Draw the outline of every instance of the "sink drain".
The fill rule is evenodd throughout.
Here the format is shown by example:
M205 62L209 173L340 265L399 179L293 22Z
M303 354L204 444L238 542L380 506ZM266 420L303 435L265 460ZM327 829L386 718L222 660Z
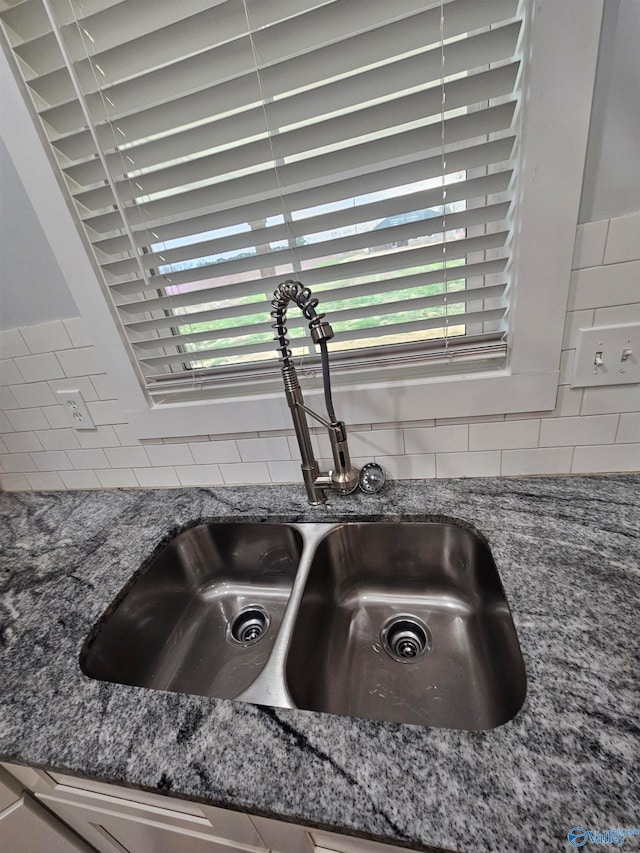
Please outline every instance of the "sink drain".
M429 652L431 648L431 635L426 625L419 619L412 615L397 615L386 621L380 632L381 644L386 653L395 660L402 663L411 663L417 661Z
M227 632L227 638L233 642L243 645L250 645L259 641L267 631L270 625L270 615L265 609L258 605L250 605L239 611L239 612L228 625Z

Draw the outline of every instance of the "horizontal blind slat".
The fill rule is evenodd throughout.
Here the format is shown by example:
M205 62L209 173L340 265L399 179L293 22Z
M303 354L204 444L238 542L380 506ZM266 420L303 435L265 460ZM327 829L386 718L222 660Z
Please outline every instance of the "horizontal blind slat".
M150 80L143 79L122 85L132 89L131 97L122 91L105 90L104 94L120 108L111 110L110 118L119 128L115 137L110 123L105 123L102 97L91 95L87 97L89 111L97 125L96 132L103 147L107 152L123 141L130 143L205 118L247 106L260 99L257 77L252 67L250 46L234 44L223 46L228 51L234 48L233 59L237 64L239 53L246 54L247 66L230 79L212 83L210 57L189 57L179 75L173 68L171 80L165 68L146 76L162 76L150 92ZM300 87L312 69L319 80L346 74L372 63L424 47L424 32L428 31L432 10L350 38L346 41L323 46L313 53L312 62L307 55L285 59L261 71L261 86L265 97L275 98L291 90L292 84ZM513 55L521 24L517 21L451 44L447 48L445 62L448 73L479 66ZM55 141L56 148L70 160L77 161L93 155L93 140L86 129L73 132L75 125L72 116L63 117L65 106L44 111L41 116L66 135ZM192 91L175 93L176 77L191 79ZM196 75L193 66L197 62L203 66L202 74ZM223 57L217 57L222 65L230 65ZM138 102L130 103L132 97L140 98Z
M332 309L331 318L332 325L337 323L369 316L382 316L408 310L417 311L427 308L440 307L446 305L450 307L474 301L500 298L508 285L502 284L463 290L452 290L428 296L416 297L352 308ZM229 332L238 332L238 324L223 325L207 331L193 332L188 331L190 316L173 317L173 325L180 330L178 334L140 340L131 339L132 346L137 350L149 351L204 341L213 341ZM222 322L226 319L238 319L244 317L259 317L242 324L241 329L248 334L258 330L264 331L269 325L270 304L266 300L262 306L254 304L240 309L229 308L211 313L211 322ZM307 330L309 322L297 314L294 307L287 320L287 328ZM333 291L324 294L322 309L327 310L338 297ZM393 292L394 280L388 280L386 289L378 288L379 293ZM353 293L349 297L356 298L365 294ZM376 291L371 288L369 295Z
M225 207L221 210L197 216L175 220L166 225L155 225L132 231L136 246L145 247L151 242L168 245L172 241L238 225L244 222L266 219L282 213L282 201L279 195L251 204ZM337 182L326 182L298 192L287 192L287 203L291 211L301 211L369 193L383 191L415 182L416 163L409 163ZM466 168L472 169L504 163L510 159L515 138L510 136L451 152L447 154L447 167L450 175ZM115 256L128 250L131 245L127 236L119 235L94 241L94 245L106 256ZM442 161L441 154L420 161L420 177L427 180L440 174Z
M374 166L382 168L390 167L408 157L426 156L427 152L438 148L442 135L440 123L423 128L356 145L339 151L280 166L278 170L281 184L294 192L316 181L325 183L367 174ZM444 133L449 145L509 129L512 123L516 105L515 100L472 113L444 120ZM171 217L176 219L211 207L212 189L208 186L144 203L144 212L138 211L139 219L132 215L131 224L133 228L152 227L156 221ZM216 208L261 202L267 197L278 197L278 184L272 171L232 179L215 184ZM84 222L99 234L108 234L111 230L121 227L120 214L102 213L82 217Z
M350 284L344 287L335 287L320 284L314 291L322 299L360 298L385 292L392 286L399 290L403 290L435 284L439 285L444 284L444 273L442 268L424 273L399 276L389 279ZM124 331L142 334L154 332L160 334L162 330L184 324L196 324L250 314L255 311L256 302L249 305L232 304L225 307L190 312L182 314L156 316L152 319L123 322ZM504 273L508 260L507 256L473 264L465 264L449 269L448 280L453 281L454 277L463 279L489 276ZM235 300L260 295L268 302L268 297L261 281L254 281L233 286ZM474 293L475 289L469 288L468 293ZM123 317L129 316L125 310ZM484 292L489 286L480 289ZM215 301L210 297L209 302ZM224 289L222 298L224 302Z
M217 119L210 91L192 96L191 100L198 104L199 112L187 114L183 100L162 107L162 115L169 129L178 129L190 123L208 118L206 124L136 145L132 148L107 154L106 160L112 175L119 180L124 172L155 167L180 157L193 156L213 147L218 148L265 132L264 108L259 105L230 118ZM268 108L270 124L273 129L312 119L331 112L358 105L373 98L378 98L437 80L443 67L440 49L435 49L426 53L399 59L346 80L340 79L310 91L306 91L272 102ZM448 76L502 59L502 54L496 54L496 47L502 47L505 54L513 50L518 26L508 26L510 39L494 43L491 39L502 34L500 30L484 33L468 41L483 40L484 51L468 50L466 42L456 42L447 50L443 73ZM83 187L103 179L101 163L93 159L64 169L66 174ZM257 77L246 77L229 85L229 99L241 104L246 99L248 105L259 101L260 89ZM107 127L106 150L122 141ZM118 123L118 136L126 131ZM149 139L151 131L145 127L145 138ZM264 92L264 96L270 98L275 96ZM501 94L496 87L494 94Z
M251 228L245 223L245 230L214 239L191 243L174 249L162 249L122 260L102 263L102 268L111 275L118 276L137 273L140 264L147 269L198 259L235 250L249 249L275 242L371 221L405 213L422 210L441 205L443 189L439 186L429 190L385 198L381 200L346 208L339 209L320 215L296 219L260 228ZM505 170L468 181L453 182L447 185L447 204L503 192L508 188L514 170Z
M169 310L178 305L185 307L218 300L224 287L205 287L196 291L184 291L179 294L179 299L173 296L164 296L118 304L119 310L131 314L145 313L152 310ZM359 276L384 274L397 269L398 259L396 253L384 253L380 255L342 263L340 267L341 279ZM453 241L447 248L447 256L451 259L473 253L504 247L509 235L509 231L499 231L476 237ZM442 246L438 246L411 250L411 265L419 265L436 263L442 259ZM334 281L336 270L329 267L321 267L304 270L304 283L309 286ZM265 293L273 292L284 276L279 274L259 279ZM236 284L227 286L235 288Z
M440 86L426 91L398 97L384 103L366 107L347 114L280 133L270 138L249 142L212 155L203 156L182 164L174 165L135 177L115 180L119 197L122 203L163 191L177 189L202 181L258 166L270 169L271 155L278 161L328 146L346 143L372 133L391 133L395 128L414 121L439 115L443 97ZM493 97L512 94L520 63L516 62L506 66L479 73L445 85L446 109L450 111ZM73 193L79 203L91 210L98 210L113 202L110 188L101 188ZM245 118L241 116L237 119L230 119L232 126ZM433 126L440 134L440 122ZM480 113L473 113L465 118L474 118Z
M224 346L194 351L144 357L140 358L141 365L156 368L160 366L193 362L216 358L227 358L239 355L273 353L275 358L278 354L274 341L254 344ZM354 341L390 335L399 335L411 332L445 327L445 317L432 318L397 322L382 326L374 324L370 327L350 333L348 341ZM456 314L448 318L448 326L477 323L499 320L504 317L506 308L498 308L485 311ZM306 335L305 337L291 339L291 349L299 345L310 350L313 345Z
M210 276L218 278L289 263L293 256L298 263L313 260L321 261L326 257L385 245L440 233L445 229L451 231L501 221L506 218L510 205L509 201L496 204L473 208L457 213L429 217L406 223L343 236L339 236L295 247L294 256L288 246L275 251L256 252L244 257L198 266L183 271L173 271L166 273L165 278L173 286ZM117 292L128 291L131 285L129 281L111 286L111 290ZM458 241L450 239L445 246L449 252L457 250L450 248ZM434 255L445 244L441 242L431 247ZM411 264L410 256L413 250L407 250L404 263ZM341 264L335 264L334 271L339 274Z

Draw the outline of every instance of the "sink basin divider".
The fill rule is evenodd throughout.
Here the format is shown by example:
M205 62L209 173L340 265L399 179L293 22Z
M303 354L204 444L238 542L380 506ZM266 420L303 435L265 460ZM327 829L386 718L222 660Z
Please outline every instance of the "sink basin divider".
M318 544L331 530L338 526L336 523L302 523L289 525L298 530L303 540L303 548L298 568L287 605L277 637L270 655L260 674L247 689L237 696L235 700L292 709L297 708L290 695L284 678L286 658L309 573Z

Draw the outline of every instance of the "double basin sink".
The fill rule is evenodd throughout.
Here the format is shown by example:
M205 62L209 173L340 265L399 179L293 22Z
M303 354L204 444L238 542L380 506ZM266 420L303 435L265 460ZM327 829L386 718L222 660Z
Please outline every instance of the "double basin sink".
M107 610L84 645L80 661L84 673L92 678L143 687L393 722L471 730L491 729L512 719L521 707L526 693L526 675L514 624L491 552L481 536L458 523L410 522L299 523L202 523L181 532L159 550Z

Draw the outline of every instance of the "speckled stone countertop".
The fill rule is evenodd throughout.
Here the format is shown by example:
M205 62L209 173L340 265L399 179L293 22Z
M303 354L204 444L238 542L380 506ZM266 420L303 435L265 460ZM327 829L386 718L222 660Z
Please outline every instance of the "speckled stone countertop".
M395 482L377 497L351 496L318 510L306 506L302 486L0 494L0 758L149 789L237 809L420 849L523 851L569 848L566 833L574 825L597 829L640 827L640 475L626 476ZM490 544L512 610L527 670L528 692L523 708L512 721L492 731L470 732L390 724L301 711L267 709L249 704L103 683L84 677L78 663L80 649L92 626L140 564L169 531L200 518L297 521L389 518L407 516L460 518L480 529ZM636 849L633 837L624 846Z

